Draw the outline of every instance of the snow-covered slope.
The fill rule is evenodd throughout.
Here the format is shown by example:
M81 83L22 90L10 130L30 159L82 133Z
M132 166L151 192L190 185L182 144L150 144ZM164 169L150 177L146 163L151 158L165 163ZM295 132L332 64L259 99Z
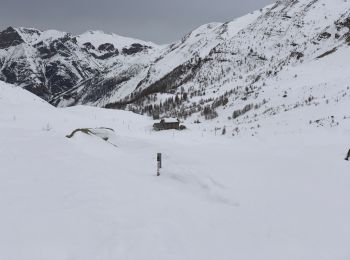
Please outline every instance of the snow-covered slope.
M179 66L185 64L193 59L205 59L212 49L221 43L225 42L236 35L241 30L248 26L252 22L261 15L261 11L257 11L230 22L224 23L213 23L204 25L196 29L184 36L182 40L169 46L165 52L150 69L152 72L146 82L143 83L147 86L151 84L165 76Z
M348 103L343 99L336 103L305 107L261 119L261 125L255 137L243 137L252 130L243 128L238 136L220 135L215 121L208 121L198 125L189 120L184 122L190 130L178 132L151 132L153 121L148 117L137 115L130 112L79 106L68 108L56 108L24 90L0 82L0 208L0 259L23 260L40 259L75 260L146 259L199 259L203 260L222 259L276 260L345 259L349 258L350 208L348 201L350 180L349 163L343 159L349 147L348 137L350 126ZM81 127L112 127L115 131L114 146L97 137L78 133L71 139L64 137L73 130ZM163 152L163 166L160 177L156 177L156 152ZM328 115L334 116L334 123L330 117L312 124L308 121Z

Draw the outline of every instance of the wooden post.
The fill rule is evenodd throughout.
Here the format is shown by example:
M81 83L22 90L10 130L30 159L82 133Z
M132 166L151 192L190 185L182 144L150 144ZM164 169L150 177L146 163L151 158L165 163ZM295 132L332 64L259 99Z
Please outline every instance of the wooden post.
M349 150L345 159L345 160L349 160L350 156L350 150Z
M162 155L161 153L157 153L157 176L160 176L160 170L162 167Z

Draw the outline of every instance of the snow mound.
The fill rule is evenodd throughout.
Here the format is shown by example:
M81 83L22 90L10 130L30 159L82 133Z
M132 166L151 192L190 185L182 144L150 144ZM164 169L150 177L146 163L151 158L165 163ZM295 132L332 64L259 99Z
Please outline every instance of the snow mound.
M264 130L255 137L216 135L216 123L190 124L190 131L152 132L152 119L128 112L80 106L61 109L52 107L24 90L0 82L0 205L2 209L0 219L0 259L106 260L115 259L200 259L204 260L219 259L292 259L307 260L316 258L325 260L344 259L349 255L350 211L348 200L350 193L349 163L343 159L349 147L346 141L349 135L350 123L346 119L336 128L324 128L306 124L309 116L327 114L323 107L307 107L263 120ZM118 149L101 140L84 134L69 139L64 136L83 124L96 128L102 125L115 129ZM346 110L348 103L341 102L332 104L337 119ZM156 155L160 151L163 155L161 176L156 178ZM328 117L322 123L332 123Z
M18 86L11 85L2 81L0 81L0 104L4 110L6 107L8 110L8 106L17 106L15 107L24 106L36 106L48 109L52 106L45 101L43 100L39 97L29 92L17 87Z

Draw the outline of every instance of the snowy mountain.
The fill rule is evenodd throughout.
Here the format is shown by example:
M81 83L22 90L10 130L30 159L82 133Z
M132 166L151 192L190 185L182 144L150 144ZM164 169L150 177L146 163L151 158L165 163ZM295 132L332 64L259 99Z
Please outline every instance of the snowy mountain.
M112 68L116 70L120 68L131 66L137 68L148 65L154 58L154 53L158 53L160 47L154 44L119 36L112 34L107 34L100 31L90 31L78 36L73 36L70 34L53 30L41 31L35 29L19 28L14 28L10 27L0 33L0 64L1 68L0 79L6 82L18 85L30 91L47 100L68 90L75 88L85 82L104 74Z
M170 65L175 58L168 60L169 54L152 65L149 75L140 85L141 91L141 101L136 111L141 111L145 103L153 104L153 110L159 110L163 113L170 113L185 116L200 112L208 117L215 117L217 108L229 107L232 115L237 111L235 117L251 107L258 108L263 106L264 110L270 109L273 111L286 109L275 104L284 103L289 94L299 96L297 100L292 98L290 107L297 106L313 94L308 91L300 92L299 88L285 88L284 84L279 84L275 91L270 91L282 79L286 78L281 76L298 68L310 68L320 63L328 63L328 59L342 52L347 52L349 35L348 20L350 9L349 1L335 0L324 0L312 1L305 0L301 1L280 1L262 10L227 24L210 26L207 32L203 35L199 33L197 42L192 39L192 34L184 38L185 46L196 43L203 52L194 52L193 57L190 61L184 62L166 75L162 69ZM325 84L330 83L324 72L314 70L315 75L307 80L303 78L297 80L307 83L317 79ZM173 93L172 97L174 101L177 94L179 102L167 102L168 95L158 95L158 100L154 97L147 99L142 96L152 91L157 92ZM332 66L333 70L338 69L344 71L347 67L342 59L338 59L339 64ZM293 80L296 81L298 76L302 77L305 71L300 69L300 73L295 73ZM200 44L204 37L204 43L214 44L207 49ZM185 92L187 99L180 98ZM132 103L131 109L139 104ZM164 103L159 108L159 101ZM186 44L187 38L191 43ZM179 49L186 49L183 45Z
M9 28L0 34L0 49L1 80L21 86L46 99L56 106L67 106L85 104L102 107L128 109L139 113L153 115L202 118L212 119L219 115L224 118L229 117L235 120L248 112L262 115L271 114L326 100L337 98L336 93L344 91L343 86L336 90L330 88L320 91L320 84L334 84L332 76L328 75L320 68L317 72L310 69L328 65L328 60L348 52L350 33L350 2L341 0L284 0L230 22L204 25L186 35L179 41L169 45L161 46L98 31L85 33L77 36L55 31L40 32L34 29L17 29ZM346 71L346 65L341 57L332 67L332 71L338 70ZM290 86L291 82L311 85L303 86ZM280 84L285 78L287 84Z

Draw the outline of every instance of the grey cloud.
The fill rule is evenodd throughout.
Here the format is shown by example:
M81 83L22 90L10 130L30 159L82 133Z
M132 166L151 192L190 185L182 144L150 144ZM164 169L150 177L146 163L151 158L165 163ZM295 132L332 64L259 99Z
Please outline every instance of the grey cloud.
M167 43L180 39L184 34L197 27L205 23L212 22L225 22L265 6L275 1L272 0L158 0L46 0L1 0L0 17L0 25L1 29L8 26L14 26L33 27L41 29L56 29L70 32L78 34L91 29L99 29L109 32L114 32L121 35L153 41L159 43Z

